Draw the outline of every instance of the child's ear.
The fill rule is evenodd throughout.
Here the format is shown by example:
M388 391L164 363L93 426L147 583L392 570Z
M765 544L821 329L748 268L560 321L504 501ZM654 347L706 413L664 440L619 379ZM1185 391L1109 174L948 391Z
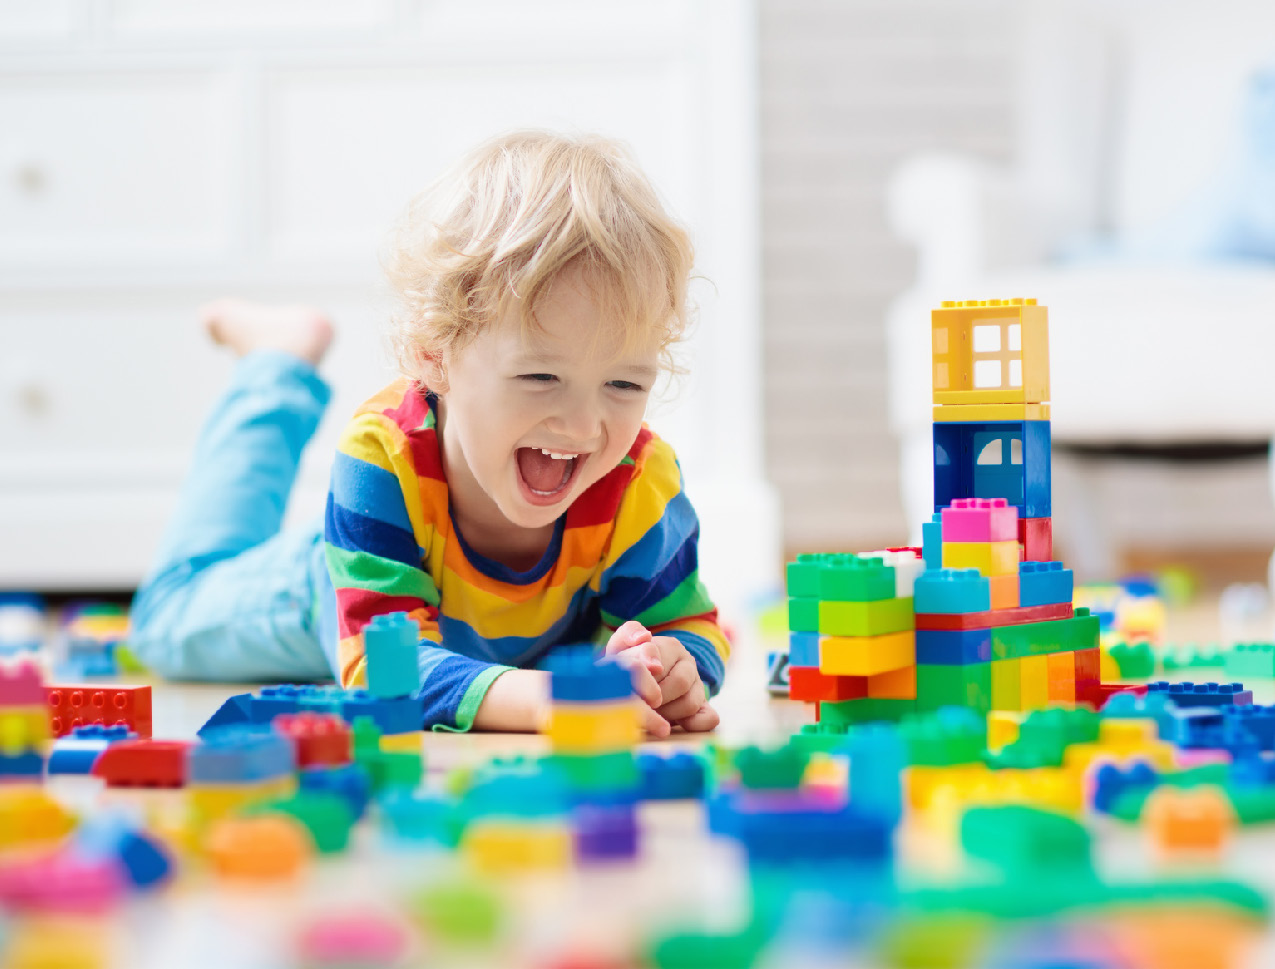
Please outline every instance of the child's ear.
M417 352L417 369L423 383L432 391L436 393L444 393L448 390L443 351L427 350L421 347Z

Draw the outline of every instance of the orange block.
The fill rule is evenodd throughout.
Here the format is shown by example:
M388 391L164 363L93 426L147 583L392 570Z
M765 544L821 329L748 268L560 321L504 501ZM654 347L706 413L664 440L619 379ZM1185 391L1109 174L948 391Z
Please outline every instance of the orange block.
M1009 574L990 576L988 580L990 587L990 606L991 610L1017 608L1020 602L1019 593L1019 575L1015 574Z
M1076 702L1075 682L1076 676L1074 652L1067 651L1056 653L1046 654L1048 666L1047 679L1048 700L1051 704L1060 703L1071 705Z
M916 665L911 665L903 668L867 677L868 697L878 698L916 699Z
M267 815L251 817L232 817L216 822L210 830L206 843L206 851L213 868L224 877L239 878L257 881L273 881L290 879L298 874L314 853L313 839L302 823L287 815Z
M1218 787L1209 784L1191 788L1160 787L1153 791L1145 803L1143 817L1156 847L1165 856L1182 854L1219 856L1236 824L1234 810L1227 795Z

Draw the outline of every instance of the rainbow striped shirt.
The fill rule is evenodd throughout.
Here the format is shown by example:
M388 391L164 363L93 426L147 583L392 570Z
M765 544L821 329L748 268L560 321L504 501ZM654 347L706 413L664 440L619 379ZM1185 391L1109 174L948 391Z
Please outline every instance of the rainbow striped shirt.
M407 611L419 625L418 667L427 727L468 730L491 682L509 668L539 666L555 647L594 640L633 618L654 632L677 637L696 660L702 679L714 693L721 683L728 644L716 620L716 610L699 579L697 561L698 519L683 490L680 469L670 446L644 426L623 460L577 499L557 522L551 543L539 564L522 573L470 550L450 517L448 491L436 429L436 398L426 390L399 379L359 408L340 439L326 510L325 548L328 571L335 589L336 629L326 646L343 685L364 682L366 672L361 631L375 615Z

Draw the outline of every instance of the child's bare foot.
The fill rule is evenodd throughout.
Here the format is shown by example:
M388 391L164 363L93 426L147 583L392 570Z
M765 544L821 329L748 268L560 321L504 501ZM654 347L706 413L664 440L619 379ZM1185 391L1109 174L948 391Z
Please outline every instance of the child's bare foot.
M333 339L333 327L327 317L318 310L301 305L283 306L261 304L235 299L220 299L204 305L199 311L200 322L214 342L228 347L239 357L257 349L272 349L287 352L317 366L321 361Z

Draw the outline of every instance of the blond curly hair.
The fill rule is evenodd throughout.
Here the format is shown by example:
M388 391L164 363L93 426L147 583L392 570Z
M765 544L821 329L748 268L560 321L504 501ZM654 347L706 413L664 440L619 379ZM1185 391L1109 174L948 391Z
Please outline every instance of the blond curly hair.
M493 322L513 316L525 327L536 327L535 309L567 264L580 265L604 319L614 320L621 345L628 348L656 334L664 368L676 371L670 348L684 335L688 322L687 291L694 255L688 232L666 212L654 189L623 145L599 136L570 136L542 131L518 131L491 140L470 153L455 170L414 199L394 233L384 266L399 303L393 318L392 340L397 366L406 377L421 383L423 363L447 350L457 352Z

